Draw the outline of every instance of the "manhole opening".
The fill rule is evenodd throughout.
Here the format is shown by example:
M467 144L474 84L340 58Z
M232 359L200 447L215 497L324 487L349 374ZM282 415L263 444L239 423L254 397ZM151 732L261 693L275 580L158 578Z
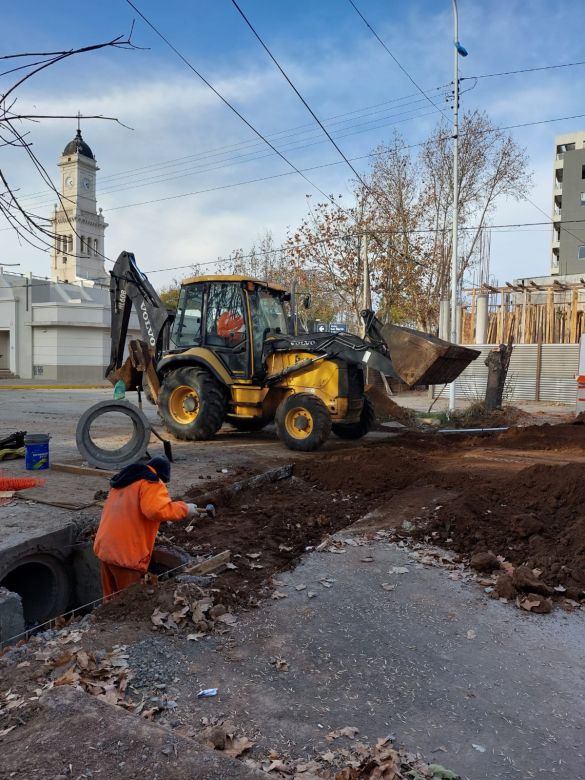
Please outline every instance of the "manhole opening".
M27 628L32 627L51 617L58 596L57 592L58 584L54 572L46 565L40 562L26 562L11 571L0 584L9 590L17 593L22 599L23 614Z

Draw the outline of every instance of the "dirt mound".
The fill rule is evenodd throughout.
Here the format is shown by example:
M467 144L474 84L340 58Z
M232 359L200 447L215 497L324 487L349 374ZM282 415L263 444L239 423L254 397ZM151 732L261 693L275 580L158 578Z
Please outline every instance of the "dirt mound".
M340 453L324 455L310 462L304 462L295 466L295 474L323 490L340 492L357 497L371 499L387 498L412 483L428 471L426 456L405 449L398 445L389 447L385 444L365 446ZM362 514L368 510L368 504L362 503ZM401 436L397 441L403 441Z
M585 430L581 425L567 424L553 425L546 423L541 425L534 425L523 427L514 427L494 437L493 442L496 446L517 449L538 449L545 450L576 449L581 451L585 449Z
M376 418L383 421L395 420L404 424L409 425L413 423L415 418L415 414L413 410L401 406L391 399L383 390L376 386L371 386L366 389L366 395L370 400L374 407Z
M516 407L510 406L491 411L487 411L483 402L478 402L471 405L465 409L454 413L453 418L445 427L497 427L527 425L534 420L532 415Z
M471 555L489 550L502 555L514 565L540 569L542 580L549 585L566 587L568 596L574 598L585 589L585 464L573 463L565 465L535 465L515 475L480 486L461 475L459 497L427 516L423 527L416 532L419 537L435 531L437 541L448 542L456 551Z

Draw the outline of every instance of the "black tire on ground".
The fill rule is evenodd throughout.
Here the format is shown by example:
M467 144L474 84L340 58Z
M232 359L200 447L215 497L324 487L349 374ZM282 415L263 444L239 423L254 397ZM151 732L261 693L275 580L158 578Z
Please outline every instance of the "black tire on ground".
M340 438L350 440L356 440L361 438L367 434L375 426L376 418L374 408L372 403L369 398L364 397L364 402L359 422L346 424L340 423L333 423L332 428L334 434Z
M78 421L76 432L76 441L78 450L82 456L90 465L98 468L118 470L141 459L146 453L150 437L151 429L149 422L142 412L136 406L125 400L105 401L97 403L85 411ZM91 427L94 421L101 416L110 413L118 413L130 419L132 426L132 434L130 439L121 447L117 449L107 449L100 446L91 436Z
M224 422L227 409L227 391L210 372L203 368L195 367L187 367L177 369L167 374L161 386L159 397L159 412L167 430L179 439L186 440L204 440L212 438Z
M253 432L262 430L271 421L261 418L241 418L233 416L229 416L226 421L236 429L236 430L244 432Z
M321 447L330 434L331 428L331 418L328 410L324 403L317 397L310 394L301 393L288 396L279 406L276 413L275 420L278 435L282 442L290 449L304 452L313 451Z

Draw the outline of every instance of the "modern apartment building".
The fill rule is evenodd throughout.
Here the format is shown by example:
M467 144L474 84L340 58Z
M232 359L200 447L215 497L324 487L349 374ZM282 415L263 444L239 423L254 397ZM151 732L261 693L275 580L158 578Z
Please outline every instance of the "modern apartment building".
M555 149L553 191L553 222L551 275L565 276L571 274L582 274L585 278L585 130L561 135L555 137Z

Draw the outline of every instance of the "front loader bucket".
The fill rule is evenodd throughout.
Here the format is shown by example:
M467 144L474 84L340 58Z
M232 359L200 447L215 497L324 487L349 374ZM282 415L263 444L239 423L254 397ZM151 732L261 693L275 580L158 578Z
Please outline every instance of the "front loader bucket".
M405 327L388 324L380 327L380 334L387 345L394 368L402 380L410 386L419 385L438 385L450 383L456 379L470 363L480 355L480 351L456 345L423 332Z

